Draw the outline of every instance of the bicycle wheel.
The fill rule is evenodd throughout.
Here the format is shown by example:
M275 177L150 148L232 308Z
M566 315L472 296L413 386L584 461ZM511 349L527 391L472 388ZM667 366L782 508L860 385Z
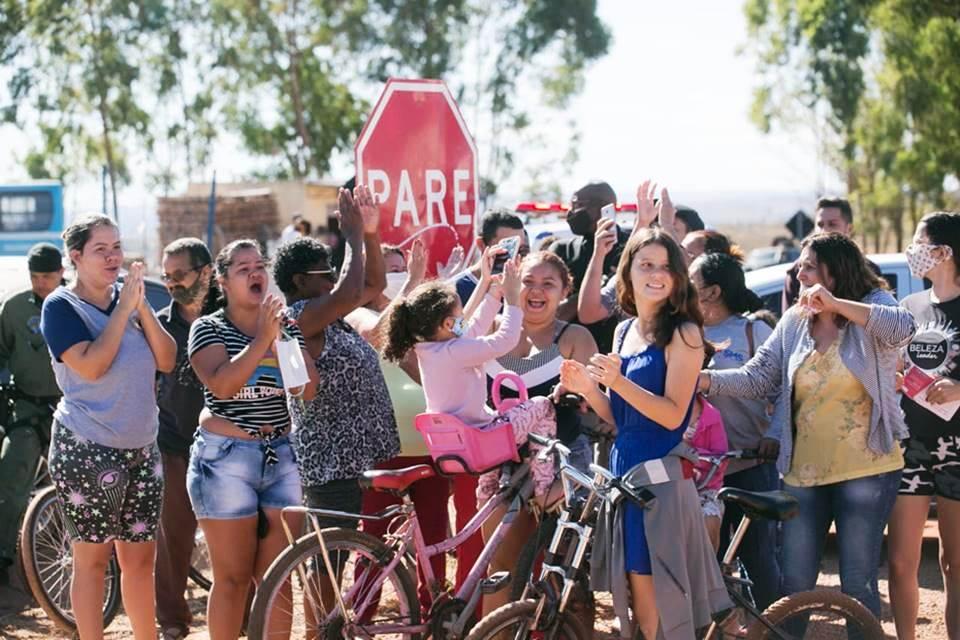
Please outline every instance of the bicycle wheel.
M791 639L842 640L881 640L885 637L880 623L870 611L855 599L838 591L827 589L817 589L787 596L774 603L763 613L763 617L786 637ZM751 624L747 636L748 640L760 640L775 639L780 637L764 625L759 619Z
M382 572L395 556L394 551L380 540L362 532L342 529L324 529L323 539L331 565L338 574L338 586L329 580L320 544L315 533L308 533L278 556L267 571L255 596L248 626L249 638L268 639L274 635L287 638L286 631L281 629L292 621L290 638L337 638L368 637L387 634L394 636L403 633L396 628L420 624L420 611L415 583L402 561L396 564L387 576ZM341 613L333 590L336 585L349 614L349 622ZM419 638L418 634L405 633L406 637Z
M63 630L72 632L77 628L70 601L70 588L72 572L72 548L62 513L57 502L55 487L51 486L39 491L28 507L21 530L20 551L26 579L34 597L52 621ZM111 557L105 577L105 594L103 610L104 627L108 626L117 613L120 603L120 571L115 557Z
M525 600L504 605L485 616L469 633L466 640L474 640L507 639L522 640L530 638L540 639L577 640L589 640L592 636L592 630L586 629L577 617L566 611L560 613L549 627L529 629L535 616L538 603L533 600Z
M212 569L210 561L209 552L202 530L198 525L195 533L194 540L194 545L191 557L191 563L189 573L189 578L199 587L208 592L212 585Z

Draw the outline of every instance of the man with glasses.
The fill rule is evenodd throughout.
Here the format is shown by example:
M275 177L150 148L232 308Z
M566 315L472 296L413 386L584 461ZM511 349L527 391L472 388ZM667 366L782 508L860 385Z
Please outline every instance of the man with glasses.
M62 283L63 272L62 255L56 247L46 242L31 248L26 258L31 282L30 288L13 293L0 304L0 369L7 368L13 379L7 394L0 394L0 402L13 404L4 406L6 417L0 419L6 435L0 446L0 615L23 608L29 603L29 597L10 585L20 521L34 486L38 462L49 443L53 408L60 399L60 390L55 380L47 347L39 329L41 307L44 299Z
M218 292L212 282L212 262L210 252L201 240L194 238L180 238L164 248L162 262L162 278L173 299L169 305L156 314L162 325L177 343L177 365L172 372L158 375L158 394L159 420L158 443L162 455L164 474L164 491L157 545L156 573L157 617L163 640L177 640L187 636L192 617L185 595L197 523L186 490L186 477L189 451L203 405L202 386L194 375L186 354L190 325L201 316L213 312L218 303Z

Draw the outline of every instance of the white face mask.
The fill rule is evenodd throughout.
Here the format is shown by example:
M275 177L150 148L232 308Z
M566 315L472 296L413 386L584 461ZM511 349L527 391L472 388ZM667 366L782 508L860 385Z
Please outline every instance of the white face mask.
M952 251L951 247L944 245L937 245L925 243L911 244L906 248L905 252L909 268L912 274L918 278L922 278L931 270L940 264L952 258ZM945 249L940 257L933 256L932 253L938 247Z
M383 292L384 296L391 300L395 299L398 296L406 281L408 274L404 272L397 273L387 273L386 275L387 285Z

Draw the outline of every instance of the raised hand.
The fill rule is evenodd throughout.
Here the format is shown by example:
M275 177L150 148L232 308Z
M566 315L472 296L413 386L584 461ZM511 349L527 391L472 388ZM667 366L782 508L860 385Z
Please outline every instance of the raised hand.
M493 276L492 271L494 262L497 256L507 251L498 245L494 245L484 249L481 259L481 280L489 280Z
M605 258L613 249L617 240L617 227L614 221L609 219L601 219L598 223L597 230L595 234L594 254L600 259Z
M127 315L131 314L134 310L138 310L145 301L143 275L143 262L133 262L126 275L119 297L117 305L119 310Z
M797 303L811 314L817 314L823 312L833 312L836 310L837 300L830 291L818 283L808 288L803 289Z
M427 265L425 248L423 242L418 237L413 243L410 250L407 253L407 280L415 285L421 283L425 278Z
M590 362L586 367L588 373L593 380L609 388L614 386L621 376L621 359L619 355L615 354L604 355L598 353L591 357Z
M638 185L637 194L637 213L633 231L635 234L638 230L650 227L657 218L657 210L655 200L656 185L649 178Z
M439 278L445 280L449 279L459 272L463 262L465 254L463 247L458 244L453 248L446 264L438 263L436 265L437 273Z
M676 208L670 198L667 188L665 186L662 190L660 199L657 203L656 208L660 226L673 236L676 216ZM679 242L684 238L674 238Z
M502 278L503 298L505 303L512 306L518 306L520 298L521 285L520 270L519 264L521 259L517 256L505 262Z
M265 298L259 309L257 320L257 337L264 339L270 346L279 337L283 315L284 303L278 296L269 293Z
M589 374L585 365L579 362L572 360L565 360L561 363L560 370L560 383L565 390L569 392L585 396L596 388L596 384Z
M349 189L340 188L338 195L338 200L339 210L334 213L339 219L341 231L345 238L357 238L363 235L364 229L364 223L360 209Z
M353 198L359 210L362 219L363 229L364 233L369 235L379 232L380 210L378 199L374 198L369 189L364 185L357 185L354 189L353 194Z

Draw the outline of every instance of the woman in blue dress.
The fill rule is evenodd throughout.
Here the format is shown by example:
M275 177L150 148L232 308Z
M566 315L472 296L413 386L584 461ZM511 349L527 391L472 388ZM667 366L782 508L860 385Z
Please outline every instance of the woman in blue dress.
M681 442L689 417L698 377L697 371L704 359L703 321L697 300L697 291L689 279L682 248L661 229L646 229L634 235L625 247L618 268L618 300L622 309L633 317L618 325L615 336L615 354L595 355L587 366L568 360L563 366L561 381L566 390L582 395L602 419L617 426L618 434L611 456L611 471L620 476L638 463L663 457ZM625 567L629 578L634 619L645 638L656 638L659 624L650 560L641 510L628 502L624 515Z

